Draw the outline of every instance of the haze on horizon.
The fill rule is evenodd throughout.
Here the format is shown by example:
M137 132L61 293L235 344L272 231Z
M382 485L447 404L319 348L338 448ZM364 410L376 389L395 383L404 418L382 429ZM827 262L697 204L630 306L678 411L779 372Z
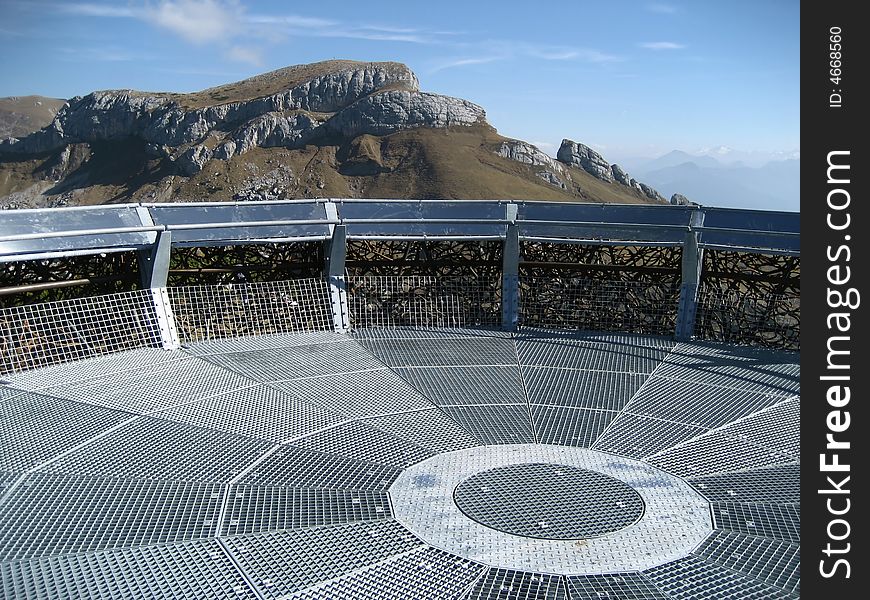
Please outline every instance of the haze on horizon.
M99 89L128 88L157 91L195 91L285 66L335 58L404 61L418 74L422 88L471 100L486 108L489 121L503 134L528 141L553 154L564 136L591 145L613 163L656 157L677 149L693 153L723 146L763 156L792 156L799 151L799 3L786 0L691 2L618 1L609 3L573 2L545 9L518 2L441 2L433 12L430 5L407 2L346 3L338 12L333 5L292 5L274 0L93 0L89 1L1 0L0 5L0 48L5 58L0 67L0 96L35 94L67 98Z

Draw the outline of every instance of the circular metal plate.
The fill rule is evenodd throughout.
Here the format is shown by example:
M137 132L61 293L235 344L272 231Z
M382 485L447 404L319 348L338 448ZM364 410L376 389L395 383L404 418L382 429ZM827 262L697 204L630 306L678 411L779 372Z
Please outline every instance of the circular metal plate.
M396 519L425 542L459 556L494 567L563 575L580 575L640 571L688 556L713 530L709 503L683 480L642 462L584 448L535 444L518 444L477 447L440 454L412 466L399 475L389 492ZM454 496L457 487L478 474L517 465L525 470L533 465L550 465L555 471L567 467L599 473L620 481L639 495L645 508L639 519L614 531L581 539L544 539L500 531L470 518L457 505ZM548 486L535 493L545 494L554 487L544 482ZM568 514L572 507L561 507L562 514ZM508 496L501 504L506 507L510 500Z
M583 539L601 536L624 528L638 521L643 516L644 504L639 493L623 481L599 472L565 465L546 463L531 463L510 465L478 473L460 483L454 491L454 501L464 514L477 522L502 532L528 537L546 539Z

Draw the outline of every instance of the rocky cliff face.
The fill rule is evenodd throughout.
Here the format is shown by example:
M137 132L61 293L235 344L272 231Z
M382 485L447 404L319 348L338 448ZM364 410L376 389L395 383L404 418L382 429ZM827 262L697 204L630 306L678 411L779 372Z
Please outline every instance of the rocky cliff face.
M661 197L586 146L565 139L557 161L529 143L502 137L487 123L484 109L467 100L421 91L416 75L405 65L390 62L329 61L295 66L191 94L147 93L128 90L100 91L66 101L49 124L37 131L0 140L0 208L128 201L168 202L179 199L258 200L299 197L494 198L577 200L600 202L662 202Z
M363 133L380 135L415 127L449 127L486 121L483 109L467 101L419 91L418 79L406 66L395 63L352 63L344 68L312 78L267 96L197 108L187 108L174 96L147 94L127 90L97 92L73 99L62 108L49 126L22 139L10 138L0 142L0 152L12 154L33 154L53 151L70 144L136 138L147 142L154 155L163 155L178 165L184 174L190 175L200 171L206 162L214 158L225 160L256 147L277 147L298 148L315 139L332 133L351 138Z
M648 198L660 202L666 202L665 198L657 191L648 185L638 182L617 164L610 164L598 153L584 144L564 138L557 154L558 160L566 164L578 167L597 178L608 183L616 183L639 191Z

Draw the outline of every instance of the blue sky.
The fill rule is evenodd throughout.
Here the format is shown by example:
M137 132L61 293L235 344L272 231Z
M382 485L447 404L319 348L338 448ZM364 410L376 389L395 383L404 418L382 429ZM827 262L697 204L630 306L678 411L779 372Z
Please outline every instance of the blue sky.
M423 89L466 98L484 106L489 120L502 134L534 142L552 154L563 136L595 146L611 161L634 156L656 156L676 148L691 151L722 144L745 151L791 151L799 149L799 2L784 0L679 1L576 1L540 4L513 1L293 2L241 0L147 0L88 1L0 0L0 96L36 94L66 98L99 89L128 88L156 91L194 91L276 68L334 58L401 61L416 71Z

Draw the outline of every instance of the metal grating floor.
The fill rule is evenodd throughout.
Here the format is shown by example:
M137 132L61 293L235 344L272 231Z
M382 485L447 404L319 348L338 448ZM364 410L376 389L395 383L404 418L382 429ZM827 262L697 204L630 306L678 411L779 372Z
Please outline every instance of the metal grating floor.
M626 334L527 330L512 334L497 331L428 328L285 334L198 342L176 351L140 349L8 375L0 393L0 596L36 598L274 598L610 600L797 598L799 594L799 372L798 355ZM498 557L512 554L510 542L479 559L426 541L403 525L391 487L407 469L434 458L508 450L506 444L540 449L488 479L483 462L446 501L463 503L508 539L534 544L534 560L499 564ZM649 473L664 473L699 497L710 534L676 560L665 548L655 566L617 572L604 566L631 554L635 543L607 539L632 540L647 549L657 547L655 528L639 528L635 494L666 494L670 488ZM622 481L607 494L589 482L570 485L553 480L569 471L558 458L572 452L613 458L601 470ZM554 561L569 562L573 552L601 571L553 570ZM412 479L420 489L439 487L438 471ZM593 514L599 520L578 530L578 519ZM551 535L532 535L542 522ZM595 557L596 548L607 548L614 555Z

